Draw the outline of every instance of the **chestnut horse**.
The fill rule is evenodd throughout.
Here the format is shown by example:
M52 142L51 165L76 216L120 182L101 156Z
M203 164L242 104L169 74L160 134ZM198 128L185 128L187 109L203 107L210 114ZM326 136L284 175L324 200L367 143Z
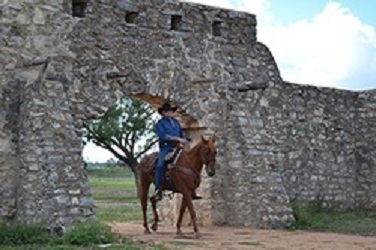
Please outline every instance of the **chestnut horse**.
M199 237L196 220L196 216L191 197L200 184L201 180L201 170L205 164L207 175L211 177L215 175L215 164L217 151L215 145L216 135L214 134L211 138L207 140L201 135L201 141L194 146L191 150L182 150L180 154L176 157L175 167L168 170L173 184L172 186L165 178L162 185L162 190L168 190L180 193L183 195L180 211L176 227L177 227L177 234L182 234L181 225L183 215L187 207L188 207L193 225L193 229L196 237ZM145 156L137 166L138 176L138 188L142 209L144 222L145 234L149 234L150 232L147 221L147 203L149 188L154 179L155 166L158 153L154 153ZM150 198L154 216L154 221L151 227L153 231L157 231L159 218L156 209L156 200L154 196Z

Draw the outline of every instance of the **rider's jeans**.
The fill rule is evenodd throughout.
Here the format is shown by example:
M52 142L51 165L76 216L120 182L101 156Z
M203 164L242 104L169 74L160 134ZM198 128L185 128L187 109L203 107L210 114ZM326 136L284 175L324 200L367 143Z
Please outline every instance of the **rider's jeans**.
M166 170L165 157L168 153L172 151L172 148L168 147L162 147L159 152L157 166L156 171L155 186L155 190L158 190L161 186L162 180Z

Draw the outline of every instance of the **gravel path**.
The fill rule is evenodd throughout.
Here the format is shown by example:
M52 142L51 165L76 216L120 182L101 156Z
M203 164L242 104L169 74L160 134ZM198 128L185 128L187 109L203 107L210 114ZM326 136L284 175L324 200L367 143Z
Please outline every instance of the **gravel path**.
M117 232L123 235L132 236L134 240L145 243L152 242L156 244L161 243L169 249L259 249L271 249L280 250L284 249L288 250L293 249L322 249L345 250L349 249L353 250L376 250L376 237L371 237L330 233L321 233L301 231L293 231L295 232L276 230L259 230L244 228L220 227L208 227L200 228L201 237L195 240L191 227L183 227L184 236L179 236L175 235L175 228L170 226L160 226L159 231L150 235L144 235L142 224L138 223L116 223L112 224Z

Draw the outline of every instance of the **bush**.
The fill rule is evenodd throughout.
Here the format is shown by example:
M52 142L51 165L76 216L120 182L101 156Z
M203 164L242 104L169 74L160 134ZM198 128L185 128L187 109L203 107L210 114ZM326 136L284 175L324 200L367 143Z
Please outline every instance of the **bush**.
M295 222L288 228L294 230L305 230L322 231L353 234L368 235L376 235L376 211L359 210L351 211L344 211L340 212L333 209L324 209L320 200L307 203L297 200L292 201L293 214L295 218Z
M51 237L48 230L39 225L22 223L18 223L14 225L9 227L3 224L0 224L0 245L18 245L39 244L47 244L51 242Z
M317 214L322 211L322 207L320 206L318 202L314 202L304 203L298 199L294 199L291 203L293 211L293 215L295 219L295 222L289 227L293 229L297 228L306 227L310 226L312 218L313 217Z
M41 226L23 223L19 223L9 227L2 224L0 224L0 246L28 246L43 245L56 246L52 249L56 249L58 245L61 249L65 249L69 248L69 245L86 246L100 244L112 243L116 241L116 238L110 227L98 221L87 221L85 222L81 222L76 225L64 235L60 238L49 233L47 229Z
M110 227L107 225L98 221L84 221L86 222L81 222L77 224L63 236L62 241L64 244L84 246L92 245L97 244L104 244L111 243L115 242L116 238Z

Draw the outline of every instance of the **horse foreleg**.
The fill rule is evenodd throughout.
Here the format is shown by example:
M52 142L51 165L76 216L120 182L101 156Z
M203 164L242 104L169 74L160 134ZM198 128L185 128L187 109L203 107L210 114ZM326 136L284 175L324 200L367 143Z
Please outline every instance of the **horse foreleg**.
M199 238L199 234L196 219L196 214L193 205L191 194L191 192L186 192L183 197L185 201L186 205L188 208L190 213L193 226L193 228L195 235L196 238Z
M140 176L139 186L138 191L139 189L139 195L142 208L144 224L143 225L145 229L144 233L146 234L150 234L150 230L148 226L147 217L147 203L148 193L150 185L150 181L149 181L145 178L142 176Z
M159 219L156 207L156 203L157 203L156 197L152 196L154 197L151 197L150 199L152 206L153 213L154 217L154 221L151 227L151 228L153 231L157 231L158 227L158 223Z
M187 204L185 201L184 196L181 203L181 204L178 220L176 225L177 229L177 233L175 234L181 235L182 233L181 228L181 224L185 210L186 210Z

